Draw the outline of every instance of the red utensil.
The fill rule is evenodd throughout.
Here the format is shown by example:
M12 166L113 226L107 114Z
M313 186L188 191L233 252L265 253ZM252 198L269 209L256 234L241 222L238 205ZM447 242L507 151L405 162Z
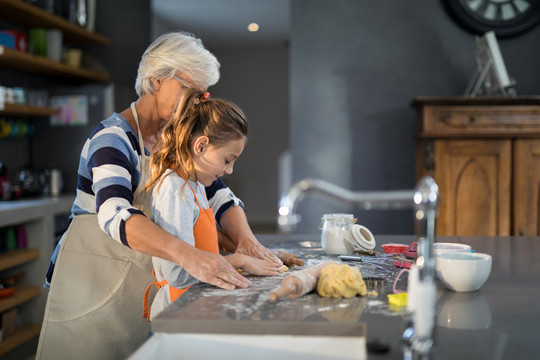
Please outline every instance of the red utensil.
M404 244L390 243L389 244L385 244L381 245L382 249L388 254L405 254L408 248L408 246Z

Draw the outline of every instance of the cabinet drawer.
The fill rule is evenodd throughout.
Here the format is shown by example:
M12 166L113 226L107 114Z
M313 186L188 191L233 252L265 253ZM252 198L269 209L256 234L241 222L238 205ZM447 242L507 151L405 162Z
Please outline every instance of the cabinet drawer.
M425 106L423 110L424 112L421 122L421 137L456 135L454 136L475 136L479 137L502 136L528 136L540 134L540 106L536 105L482 106Z

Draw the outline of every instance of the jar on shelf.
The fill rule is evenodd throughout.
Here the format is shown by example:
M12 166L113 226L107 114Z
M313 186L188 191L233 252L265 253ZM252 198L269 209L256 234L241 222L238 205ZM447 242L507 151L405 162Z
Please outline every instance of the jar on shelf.
M2 163L0 161L0 199L9 200L10 196L10 184L7 167Z
M321 242L323 250L330 255L343 255L351 253L353 251L354 247L351 237L351 231L352 225L358 220L351 214L323 214L320 230L322 230L321 237Z

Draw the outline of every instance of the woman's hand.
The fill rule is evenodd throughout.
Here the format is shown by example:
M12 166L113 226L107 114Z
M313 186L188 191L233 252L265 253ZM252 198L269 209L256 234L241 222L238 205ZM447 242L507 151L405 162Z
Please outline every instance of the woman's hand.
M258 275L262 275L271 276L279 274L283 266L284 265L280 265L273 261L268 259L263 260L258 258L252 257L237 253L226 256L225 258L233 267L241 269L251 274Z
M211 284L226 290L231 290L237 288L246 288L251 285L249 281L235 270L223 256L200 250L193 247L193 251L188 256L184 256L184 262L177 264L184 268L189 274L203 282Z
M250 287L250 282L242 276L220 255L200 250L168 233L145 216L136 214L127 219L126 226L128 232L127 236L132 249L153 256L157 256L171 261L184 268L187 272L200 281L214 285L223 289L230 290L237 287L242 288Z

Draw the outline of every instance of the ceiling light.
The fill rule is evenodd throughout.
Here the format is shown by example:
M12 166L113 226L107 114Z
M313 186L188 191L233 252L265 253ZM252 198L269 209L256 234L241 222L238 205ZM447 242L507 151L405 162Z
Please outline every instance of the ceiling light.
M250 23L247 28L249 30L247 31L253 32L257 32L259 29L259 25L256 23Z

